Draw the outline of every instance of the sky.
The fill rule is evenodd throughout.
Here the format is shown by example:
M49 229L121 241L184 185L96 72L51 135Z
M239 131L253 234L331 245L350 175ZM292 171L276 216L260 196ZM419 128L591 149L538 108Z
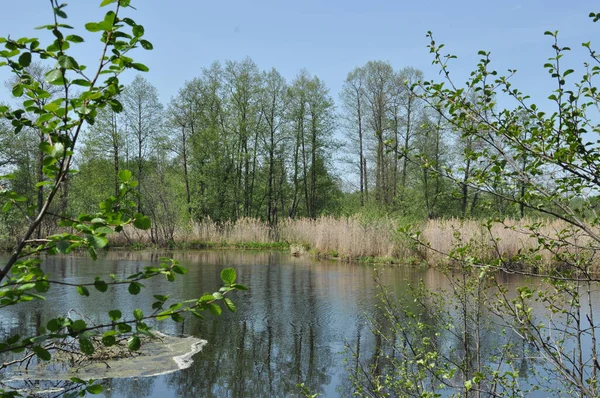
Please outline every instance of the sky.
M166 104L188 80L200 75L202 69L215 61L240 60L248 56L263 70L275 68L290 82L303 67L323 80L336 101L347 73L371 60L389 61L397 70L409 66L423 70L427 79L440 79L427 46L426 31L432 30L438 43L446 43L444 50L460 57L451 64L452 76L460 83L464 82L477 63L479 50L491 51L492 65L501 73L510 68L519 70L513 82L523 91L535 98L547 98L553 86L542 66L552 54L551 38L542 34L547 30L558 30L561 43L573 50L564 60L580 70L586 54L580 43L600 38L600 23L594 24L588 17L589 11L600 11L596 2L585 0L570 2L551 0L492 1L457 0L453 1L349 0L174 0L170 1L146 0L131 0L136 10L128 10L127 14L145 27L146 38L154 44L154 50L149 52L140 49L133 57L151 67L145 76L158 90L162 102ZM47 0L4 1L0 22L0 36L44 38L44 32L32 28L52 22L51 3ZM106 9L99 9L100 0L72 0L66 9L70 23L81 35L85 22L101 20ZM97 61L101 44L93 34L83 34L86 42L76 46L76 55L89 65ZM11 101L10 91L0 84L0 101ZM5 81L11 76L5 67L0 72L0 81ZM137 72L133 71L122 77L124 83L131 81Z

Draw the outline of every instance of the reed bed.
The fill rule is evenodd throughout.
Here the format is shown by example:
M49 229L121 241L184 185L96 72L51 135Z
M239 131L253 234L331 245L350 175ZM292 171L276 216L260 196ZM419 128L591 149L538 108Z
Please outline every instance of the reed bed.
M539 247L539 238L554 239L567 231L567 225L561 221L545 221L536 227L537 235L532 233L530 227L536 220L508 220L503 223L493 223L489 229L483 222L474 220L446 219L429 220L412 228L421 232L420 239L426 245L421 245L399 232L400 221L392 218L366 218L360 215L347 217L322 217L315 219L304 218L282 220L274 229L259 219L243 218L236 221L219 223L209 219L194 222L184 228L177 229L173 237L175 243L196 243L211 246L232 246L248 244L266 245L284 243L329 256L356 259L367 257L392 258L400 260L417 259L433 264L446 261L448 253L457 247L468 245L473 254L488 259L502 257L511 261L519 261L530 255L531 260L548 265L553 262L554 254ZM112 245L151 244L152 240L148 232L126 228L125 233L110 236ZM574 233L566 235L563 251L571 250L568 244L583 246L590 243L588 239Z
M321 253L336 253L344 257L354 258L367 257L399 257L407 253L408 245L400 244L401 240L397 232L398 228L397 222L391 219L385 218L374 220L366 220L358 216L342 217L344 218L322 217L316 219L301 219L293 220L289 219L281 223L278 227L280 238L288 242L305 245Z

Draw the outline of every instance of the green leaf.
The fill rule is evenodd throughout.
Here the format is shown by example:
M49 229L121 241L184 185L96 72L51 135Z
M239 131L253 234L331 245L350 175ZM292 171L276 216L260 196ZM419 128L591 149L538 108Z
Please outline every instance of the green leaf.
M213 315L217 316L221 315L222 311L221 307L218 305L213 303L208 305L208 308Z
M13 201L9 201L5 203L2 209L2 212L5 213L9 211L12 206Z
M44 186L53 185L54 183L54 181L42 181L35 184L36 187L40 187Z
M132 63L131 62L130 67L136 70L144 72L148 72L149 70L149 69L146 65L139 63Z
M109 227L105 226L101 226L97 228L95 228L95 232L98 234L109 234L115 232Z
M215 300L215 298L213 294L204 294L204 295L200 297L199 301L202 303L209 302Z
M174 272L178 274L183 275L187 273L187 269L181 266L177 265L176 265L172 267L173 271Z
M64 79L62 73L60 69L53 69L46 74L45 80L49 83L54 85L58 85L63 84Z
M94 395L99 394L101 394L104 390L103 386L98 384L94 384L86 387L86 392L87 392Z
M77 62L74 58L70 56L63 55L58 58L58 63L62 68L67 69L79 69L79 66Z
M141 25L136 25L132 28L132 32L135 37L138 38L144 35L144 27Z
M472 380L467 380L464 382L464 386L466 390L466 391L470 391L472 389L473 385Z
M95 351L95 349L92 342L87 338L81 337L80 335L79 339L79 343L80 351L83 353L87 355L92 355Z
M21 84L17 84L13 86L12 91L13 96L17 97L21 97L23 94L23 87Z
M62 328L63 326L59 319L51 319L51 320L47 322L46 327L50 332L56 332Z
M71 81L71 85L72 84L84 87L89 87L91 86L91 82L87 81L89 80L81 79L75 79Z
M220 276L224 284L231 285L235 283L236 277L237 277L236 272L233 268L226 268L221 271Z
M135 282L131 282L129 285L128 290L130 294L135 295L139 294L141 290L141 286L139 283Z
M119 180L121 182L127 182L131 180L132 176L132 172L128 170L124 169L122 170L120 170L118 174Z
M70 243L67 241L63 239L61 239L56 243L56 247L59 252L60 253L64 254L68 253L70 247Z
M10 345L14 344L20 340L20 336L18 335L14 335L6 339L6 343Z
M49 282L45 280L37 280L35 283L35 290L41 293L45 293L49 290L50 286Z
M143 313L144 312L140 309L138 308L133 311L134 318L138 321L142 320L144 316Z
M75 35L69 35L67 36L66 36L65 40L75 43L79 43L84 42L84 40L81 36Z
M141 342L138 336L132 336L128 341L128 342L127 346L130 351L135 351L139 350L141 346Z
M18 60L18 61L21 66L26 68L27 67L31 64L32 58L31 53L29 52L25 52L21 54Z
M108 239L102 236L93 235L89 235L86 239L87 241L93 248L98 249L105 247L108 242Z
M123 323L119 323L117 326L118 330L123 333L129 333L132 331L132 327L130 325Z
M77 332L84 330L87 328L87 325L85 321L79 319L79 320L74 321L71 326L72 329Z
M35 346L34 345L33 350L38 358L42 359L40 360L49 361L51 358L51 354L44 348L40 346Z
M102 30L103 30L100 24L95 22L90 22L85 24L85 28L90 32L98 32Z
M237 308L231 299L227 298L225 298L224 301L226 306L230 312L236 312L237 310Z
M116 339L114 335L104 335L101 340L103 345L108 347L112 346L116 344Z
M115 12L111 10L112 11L108 11L105 15L104 21L102 23L104 30L111 30L114 24L116 16Z
M145 230L149 229L151 226L151 222L150 218L140 213L136 213L134 217L135 217L133 224L136 228L140 229Z
M120 310L110 310L108 314L109 314L110 319L113 321L118 321L122 316L122 314Z
M139 42L143 49L148 50L153 50L153 46L152 43L146 40L140 40L140 42Z
M67 18L67 14L60 8L59 7L55 7L54 9L55 15L61 18L65 19Z
M96 280L94 283L94 287L99 291L104 293L105 292L108 290L108 286L107 283L101 280Z
M78 285L77 290L80 295L88 297L90 294L88 288L84 286L79 286Z
M116 2L118 0L103 0L100 5L100 7L104 7L105 6Z

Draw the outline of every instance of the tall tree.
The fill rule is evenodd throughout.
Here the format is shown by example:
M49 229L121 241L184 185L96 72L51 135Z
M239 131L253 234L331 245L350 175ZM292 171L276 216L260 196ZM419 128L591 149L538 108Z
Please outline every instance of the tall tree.
M289 91L290 103L288 114L294 134L294 149L292 157L294 166L293 181L293 197L289 215L294 217L297 213L302 195L305 216L314 218L319 213L321 198L324 193L319 188L319 178L327 178L327 163L326 158L330 153L333 143L331 138L335 120L335 108L331 97L327 88L321 80L316 77L311 77L306 70L302 70L293 82Z
M279 184L279 189L275 189L278 184L277 175L282 175L283 171L279 166L279 174L277 168L278 153L282 152L286 137L284 133L285 111L288 99L287 94L287 85L285 80L274 68L264 75L263 80L264 87L262 92L261 109L266 123L262 137L262 142L266 155L267 170L266 217L269 225L277 225L278 213L280 200L279 196L283 195L281 184ZM283 160L280 156L280 167Z
M364 66L365 72L365 96L368 108L368 123L370 128L376 139L376 161L375 184L375 194L377 202L385 206L391 203L393 190L392 185L396 183L390 180L389 171L390 167L385 148L385 143L388 138L389 128L388 118L394 92L394 72L392 67L389 63L380 61L370 61Z
M402 136L402 148L401 152L402 160L402 169L400 182L401 192L400 200L404 202L407 185L408 168L409 164L408 157L411 147L411 142L416 130L414 126L415 122L420 117L419 113L422 109L422 100L418 97L418 93L411 89L414 85L423 79L423 73L419 70L409 67L401 69L397 75L396 80L397 94L398 98L397 102L403 109L403 116L402 121L404 126ZM398 145L397 140L398 136L396 134L396 148ZM396 153L396 159L400 156ZM399 129L398 124L395 129Z
M364 206L365 201L368 201L367 168L365 153L365 141L364 137L365 131L365 76L365 72L364 68L357 67L352 71L347 76L341 91L340 98L342 103L343 117L347 124L347 136L351 142L357 142L359 178L360 206Z
M148 158L153 148L153 144L157 137L163 133L163 107L158 98L158 94L156 88L140 75L137 75L131 84L126 87L122 96L123 110L124 119L129 140L135 152L136 176L139 185L137 187L139 195L137 201L138 212L141 212L142 203L140 199L143 185L144 185L144 159Z
M224 70L225 84L228 90L229 128L237 139L236 145L236 173L237 188L234 192L235 196L237 216L251 216L254 198L254 191L256 179L258 141L261 124L263 120L260 108L260 97L261 75L257 66L251 59L247 58L240 62L227 61ZM239 198L240 193L243 197Z
M114 194L116 198L119 194L120 187L119 176L120 166L123 154L123 148L125 144L125 135L123 131L123 125L121 116L110 108L104 108L99 111L95 123L88 130L85 139L85 144L89 151L93 151L96 156L105 157L107 154L112 162L112 176L114 187Z
M199 128L201 120L201 112L200 110L202 98L202 82L197 78L185 83L184 87L179 90L177 97L172 99L168 109L168 114L169 120L172 125L177 131L173 140L172 148L180 159L183 172L185 187L185 192L188 215L192 217L191 190L189 172L189 160L191 152L191 140L196 134Z

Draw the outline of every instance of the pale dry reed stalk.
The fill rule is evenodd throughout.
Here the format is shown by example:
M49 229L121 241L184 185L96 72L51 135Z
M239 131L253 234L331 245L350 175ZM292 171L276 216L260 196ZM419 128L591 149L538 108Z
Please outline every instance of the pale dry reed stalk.
M188 227L177 229L175 236L176 242L197 242L221 245L233 245L249 243L259 243L263 244L285 242L321 253L353 259L364 257L388 257L403 259L419 256L431 264L447 261L447 254L457 247L468 244L481 257L490 259L500 257L511 259L522 253L541 256L540 264L552 265L553 255L549 250L538 250L538 237L555 238L568 227L560 220L542 222L535 226L539 236L532 235L530 227L537 220L507 220L503 223L495 223L488 229L483 222L473 220L445 219L429 220L420 226L421 237L433 250L414 245L400 233L398 221L391 218L367 218L360 215L338 218L326 216L315 219L304 218L281 220L275 230L261 220L248 218L218 223L209 218L191 223ZM125 227L125 234L114 234L109 237L113 245L126 245L133 243L150 244L150 236L148 232ZM590 243L588 239L575 235L568 238L567 242L583 246ZM568 246L560 250L572 250Z
M550 240L557 239L571 228L563 221L559 220L547 221L541 221L527 219L519 220L506 220L502 223L498 222L492 224L489 229L482 221L453 219L440 219L436 220L430 220L423 226L421 238L434 250L429 250L423 247L420 251L421 255L430 263L438 263L447 259L447 254L451 252L453 248L467 244L480 252L476 253L484 258L497 258L501 256L509 260L521 255L535 254L541 257L540 264L551 265L554 260L554 254L549 250L540 247L539 238ZM573 252L577 246L585 246L591 243L590 239L577 232L565 239L566 245L559 250Z
M279 232L281 239L291 243L305 245L321 253L337 253L342 256L353 258L370 256L379 257L393 257L398 255L400 247L398 243L397 231L398 227L395 221L390 219L366 220L358 216L337 218L325 216L315 219L304 218L295 220L289 219L279 223Z

